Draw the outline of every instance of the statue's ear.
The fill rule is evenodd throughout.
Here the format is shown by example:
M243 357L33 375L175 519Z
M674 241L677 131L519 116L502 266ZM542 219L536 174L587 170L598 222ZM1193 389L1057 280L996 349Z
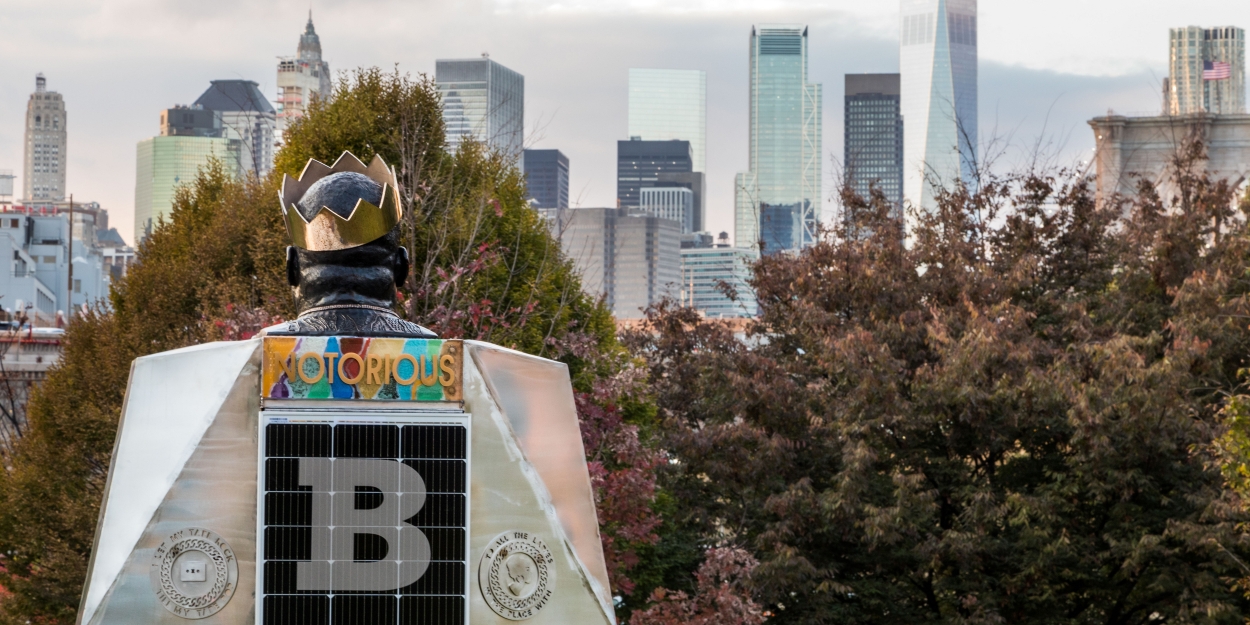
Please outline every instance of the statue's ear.
M396 286L398 287L404 284L410 272L410 259L408 251L406 247L400 246L394 256L394 263L393 272Z
M287 251L286 264L286 268L288 283L293 287L299 286L300 278L300 268L297 248L293 246L288 246L286 250Z

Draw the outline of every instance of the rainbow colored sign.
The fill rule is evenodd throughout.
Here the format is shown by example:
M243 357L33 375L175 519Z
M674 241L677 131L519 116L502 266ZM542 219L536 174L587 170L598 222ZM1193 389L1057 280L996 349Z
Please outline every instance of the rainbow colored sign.
M407 401L457 401L461 399L463 345L460 340L349 337L345 336L317 337L279 337L264 337L262 363L262 396L270 399L380 400Z

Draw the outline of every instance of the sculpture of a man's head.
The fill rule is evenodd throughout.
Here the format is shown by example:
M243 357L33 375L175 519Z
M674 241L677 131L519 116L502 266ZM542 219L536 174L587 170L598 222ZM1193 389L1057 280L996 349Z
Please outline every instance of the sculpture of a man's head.
M285 175L280 194L284 219L292 244L287 250L287 279L293 288L300 316L285 333L324 334L335 333L388 336L434 336L428 330L401 320L391 311L398 288L406 279L411 265L407 249L399 244L398 229L403 213L395 172L377 155L368 166L346 151L330 166L311 159L298 179Z

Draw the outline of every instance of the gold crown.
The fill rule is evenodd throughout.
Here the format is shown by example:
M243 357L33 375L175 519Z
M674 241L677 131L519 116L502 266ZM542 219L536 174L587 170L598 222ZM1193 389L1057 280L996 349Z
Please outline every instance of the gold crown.
M394 168L388 168L380 156L375 155L368 167L348 151L344 151L331 167L311 158L297 180L285 174L280 195L285 221L291 241L295 246L311 251L331 251L351 248L366 244L385 235L400 222L402 211ZM381 205L376 206L362 198L358 200L351 214L345 219L324 205L311 220L306 220L296 205L312 185L326 176L341 172L353 172L363 174L383 186Z

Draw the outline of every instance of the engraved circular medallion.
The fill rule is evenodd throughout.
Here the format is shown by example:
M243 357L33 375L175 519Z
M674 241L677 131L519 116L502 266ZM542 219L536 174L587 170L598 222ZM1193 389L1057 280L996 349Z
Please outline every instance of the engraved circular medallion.
M491 542L483 553L479 566L479 584L483 597L494 612L508 620L524 620L532 617L548 604L554 590L554 558L549 548L534 534L518 531L509 531L499 535Z
M186 528L172 534L156 548L150 567L150 581L160 603L173 614L188 619L199 619L212 616L224 608L231 598L237 585L238 570L233 550L221 537L210 531L200 528Z

